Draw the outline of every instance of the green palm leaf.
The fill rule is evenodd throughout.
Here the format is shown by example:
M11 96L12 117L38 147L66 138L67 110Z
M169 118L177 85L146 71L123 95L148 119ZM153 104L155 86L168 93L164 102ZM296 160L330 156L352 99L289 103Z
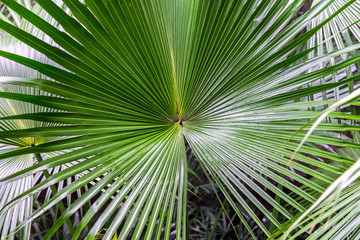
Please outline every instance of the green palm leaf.
M63 0L64 6L48 0L37 0L37 7L49 15L42 16L12 0L2 0L4 4L47 37L42 38L6 20L0 20L0 28L49 60L45 62L33 57L1 50L0 56L35 70L44 77L32 76L25 79L7 79L6 84L21 91L2 91L0 96L3 100L36 106L36 111L5 113L2 122L30 121L41 125L27 126L21 129L4 129L0 134L0 139L8 144L27 138L50 139L27 148L15 149L0 154L1 159L65 151L63 153L17 170L1 179L0 186L8 186L47 169L67 165L66 169L48 176L44 181L23 191L2 207L1 213L6 214L13 207L49 187L75 175L82 176L55 193L39 208L24 219L13 233L30 223L72 193L93 184L89 189L74 202L70 202L43 239L50 239L67 220L87 203L91 203L72 235L77 240L86 227L91 226L85 239L92 239L104 226L108 226L104 239L110 239L117 231L120 237L168 239L174 230L177 239L187 239L187 164L185 145L189 145L209 178L213 179L250 233L256 238L243 215L251 216L267 237L272 234L273 227L266 226L256 213L255 209L268 218L273 226L281 228L284 219L290 219L306 210L344 170L333 162L352 164L353 160L322 149L320 145L332 145L359 148L359 144L337 138L328 131L358 131L360 127L342 122L320 122L311 136L306 134L311 127L307 122L319 116L324 107L335 103L339 97L314 99L310 96L352 85L359 75L355 72L332 81L321 81L347 69L355 68L360 59L356 51L360 47L348 41L335 52L329 51L308 57L320 44L313 44L310 49L302 50L315 34L356 1L342 3L317 25L302 33L309 22L322 14L334 1L321 1L296 20L291 20L305 1L266 0L236 1L175 0L163 1L123 1ZM330 118L357 118L344 113L333 113ZM324 67L330 61L343 54L348 57ZM307 140L299 151L298 144L305 136ZM103 206L105 211L95 216ZM245 211L239 211L238 202ZM354 98L351 104L359 104ZM90 226L92 218L96 222Z
M2 58L0 71L1 75L0 79L1 83L0 90L2 92L23 93L36 96L42 95L47 96L52 95L38 89L27 87L6 84L12 80L20 80L25 81L32 78L47 78L46 76L30 68L6 59ZM38 194L18 204L17 204L1 217L0 230L3 239L21 222L28 218L32 212L34 201L40 196ZM55 63L33 49L12 36L5 34L0 38L0 49L22 55L44 63L56 65ZM34 186L37 182L45 180L42 172L38 172L35 176L32 175L17 181L9 185L1 186L0 190L3 196L1 200L2 207L8 203L17 196ZM52 109L40 106L8 99L0 99L1 105L0 113L1 117L5 117L23 113L53 112ZM18 172L31 166L37 162L33 153L3 159L1 170L2 176L6 176ZM21 151L32 145L36 145L57 139L53 137L25 137L27 138L4 139L1 142L2 153L5 154L12 151ZM23 119L24 120L11 120L1 121L0 128L4 131L11 131L39 127L57 126L60 124L54 123L49 123ZM7 16L8 22L31 33L35 36L46 41L51 42L51 40L42 33L24 20L15 12L2 6L2 11L6 10L10 10ZM48 21L51 21L51 17L37 5L33 6L29 1L24 1L20 3L28 9L38 14ZM28 223L24 228L20 238L28 239L30 236L30 226ZM63 165L50 170L51 173L55 173L69 166ZM47 158L59 154L55 152L50 154L42 154L42 157ZM49 198L51 192L48 188L45 200ZM62 189L63 182L60 182L57 188ZM67 224L72 224L68 220Z

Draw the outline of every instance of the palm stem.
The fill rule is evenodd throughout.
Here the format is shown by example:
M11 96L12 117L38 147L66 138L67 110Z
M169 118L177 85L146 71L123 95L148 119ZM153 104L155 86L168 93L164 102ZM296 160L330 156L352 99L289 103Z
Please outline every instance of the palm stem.
M220 208L220 209L217 216L215 220L212 228L210 233L208 237L208 240L210 240L214 239L214 235L216 228L221 216L224 209L224 207ZM222 205L223 207L226 203L226 198L225 198Z

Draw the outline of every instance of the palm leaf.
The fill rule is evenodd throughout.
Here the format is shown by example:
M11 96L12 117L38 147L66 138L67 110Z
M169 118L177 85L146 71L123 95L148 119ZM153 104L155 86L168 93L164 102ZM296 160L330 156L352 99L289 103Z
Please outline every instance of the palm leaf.
M66 152L2 178L1 185L6 186L43 170L73 163L78 163L50 176L44 181L20 194L2 208L2 212L56 183L78 174L82 176L59 191L18 226L14 233L47 211L66 196L93 182L93 186L75 202L69 204L43 239L50 239L59 227L87 202L92 204L78 225L72 237L76 240L101 207L106 207L91 227L86 239L91 239L109 222L104 239L109 239L117 232L120 237L168 239L174 229L177 239L187 239L187 165L185 146L186 141L201 164L205 173L215 181L250 233L256 238L243 216L249 215L267 236L271 235L270 230L255 213L256 208L277 227L281 226L280 217L265 205L273 206L283 218L290 219L316 201L313 191L320 195L344 170L327 162L353 163L352 160L321 149L318 144L360 148L359 144L346 141L329 135L328 131L358 131L360 127L341 123L321 122L312 136L305 133L312 127L305 124L319 115L321 109L315 107L333 104L338 98L325 98L320 101L301 101L306 97L335 89L360 77L354 73L336 81L317 84L319 80L353 67L360 59L356 51L360 46L348 43L336 52L328 52L306 59L318 46L305 50L301 50L313 35L355 1L347 2L316 26L302 33L310 21L321 14L333 1L322 1L294 21L290 21L305 1L268 0L264 1L190 1L186 0L156 1L123 1L63 0L69 11L48 0L35 1L62 27L56 26L15 1L3 0L4 4L54 41L50 43L4 20L0 20L0 27L55 63L46 63L6 51L0 51L0 56L34 69L48 78L32 77L26 80L10 79L6 83L19 87L40 89L49 95L36 96L23 92L1 92L0 97L51 109L5 117L3 121L29 120L55 124L0 132L0 138L9 141L19 138L60 138L53 141L0 154L2 159L36 153ZM344 53L350 56L330 66L315 68ZM291 161L293 152L306 135L308 142ZM321 170L330 171L333 175L322 174ZM308 179L308 175L316 178L320 183ZM244 211L240 211L235 203L240 203ZM293 192L293 197L287 194L288 189ZM290 204L291 208L284 207L284 203Z
M2 92L23 93L37 96L39 95L50 96L52 95L37 89L29 87L10 85L6 83L14 79L25 81L32 78L47 78L46 76L32 69L4 58L1 58L1 66L0 70L1 74L0 81L1 81L0 90ZM31 215L33 209L33 205L39 196L39 193L35 197L31 197L22 203L17 204L3 215L0 220L0 226L2 238L5 238L18 224ZM44 63L56 65L56 64L41 54L12 36L5 34L0 38L0 49L22 55ZM3 196L1 200L2 207L16 197L32 187L38 182L44 181L44 177L40 171L34 176L29 176L25 178L8 185L0 187ZM40 112L53 112L53 110L45 107L40 106L8 99L1 99L0 117L4 117L19 114L28 114ZM37 162L33 154L17 156L1 160L1 170L3 177L15 173L33 165ZM34 137L32 138L18 138L11 140L5 140L1 141L1 152L5 154L10 151L24 149L29 146L48 142L57 139L52 137ZM3 5L2 12L8 11L7 18L9 23L27 31L31 33L35 36L46 41L51 42L52 41L41 32L23 19L16 13ZM0 128L4 131L10 131L38 127L57 126L58 124L22 119L24 120L11 120L1 121ZM33 6L29 1L22 1L21 4L28 9L41 16L48 21L51 21L51 17L37 5ZM29 239L30 235L30 226L28 223L24 229L20 238ZM49 171L55 173L68 167L63 165ZM42 154L42 157L47 158L59 154L55 152L50 154ZM45 197L45 201L49 198L51 193L50 189L46 189L47 193ZM62 188L63 182L59 182L58 189Z

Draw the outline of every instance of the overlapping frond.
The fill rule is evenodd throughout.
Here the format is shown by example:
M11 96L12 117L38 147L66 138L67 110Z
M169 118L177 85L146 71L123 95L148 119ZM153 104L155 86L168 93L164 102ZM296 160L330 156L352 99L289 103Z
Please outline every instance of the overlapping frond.
M353 45L359 42L360 38L359 24L360 1L356 1L341 12L325 25L313 36L309 40L307 46L310 48L317 46L315 50L309 53L308 57L311 58L318 55L322 55L339 49L343 49L347 46ZM358 82L349 82L338 87L309 96L308 99L317 100L334 100L343 98L359 87ZM351 77L359 71L360 66L357 62L352 65L317 81L312 84L315 85L320 85L325 83L338 82L347 77ZM309 23L308 29L312 29L321 23L343 6L346 1L336 0L324 11L321 13ZM315 66L314 69L323 68L327 66L332 66L353 56L359 54L356 50L354 53L345 53L340 56L331 58L323 63ZM320 1L315 1L311 4L316 5ZM354 109L352 109L352 113L355 114ZM326 104L323 108L327 108ZM347 106L343 106L344 109Z
M7 83L12 80L26 81L33 78L42 78L46 79L47 77L35 70L1 57L0 62L0 92L22 93L37 96L41 95L48 96L52 95L35 88L22 86L10 85ZM22 222L30 216L33 210L33 205L39 196L37 193L35 197L31 197L24 201L15 205L1 216L0 221L0 230L2 239L12 232L20 222ZM56 66L56 64L45 56L7 33L4 33L0 38L0 50L9 52L33 59L43 63L51 64ZM17 196L34 186L36 183L45 179L41 171L34 175L32 175L7 185L1 186L0 191L2 191L1 207L12 201ZM53 109L28 103L2 98L0 101L0 114L1 118L19 114L28 114L42 112L53 112ZM37 161L34 154L29 154L6 158L1 161L1 175L4 176L10 175L34 165ZM53 41L42 32L41 32L15 12L3 5L1 9L2 16L10 24L18 27L45 41L52 43ZM48 142L57 139L52 137L45 138L41 137L22 137L11 139L1 139L1 152L5 154L10 151L19 150L35 145ZM12 131L37 127L56 126L60 124L21 119L16 120L6 120L0 122L0 129L3 131ZM21 1L20 4L58 27L56 22L52 21L52 17L50 16L37 5L32 4L30 1ZM26 224L19 237L22 239L29 239L30 235L30 224ZM66 164L53 169L49 169L50 173L55 173L68 167ZM43 159L59 154L55 152L50 154L41 154ZM52 192L49 187L46 191L45 201L49 198ZM61 190L64 183L60 182L57 188ZM66 180L71 182L71 178Z
M287 230L281 239L294 239L305 232L309 234L308 239L357 239L359 236L359 223L358 225L360 211L359 206L359 186L358 179L360 175L359 166L359 161L356 160L355 164L350 167L337 179L333 182L311 207L300 216ZM358 149L350 149L345 150L341 149L341 155L351 156L351 158L358 157L359 153ZM359 135L356 131L354 136L355 142L359 143ZM296 229L298 230L295 232L291 232Z

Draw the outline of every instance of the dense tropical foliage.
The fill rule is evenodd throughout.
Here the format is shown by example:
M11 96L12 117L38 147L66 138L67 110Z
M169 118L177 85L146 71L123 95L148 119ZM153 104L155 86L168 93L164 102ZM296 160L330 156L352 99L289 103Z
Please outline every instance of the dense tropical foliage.
M360 186L358 180L360 172L359 100L360 0L242 0L236 1L208 0L2 0L0 7L0 148L0 239L94 239L100 236L106 239L360 239Z

